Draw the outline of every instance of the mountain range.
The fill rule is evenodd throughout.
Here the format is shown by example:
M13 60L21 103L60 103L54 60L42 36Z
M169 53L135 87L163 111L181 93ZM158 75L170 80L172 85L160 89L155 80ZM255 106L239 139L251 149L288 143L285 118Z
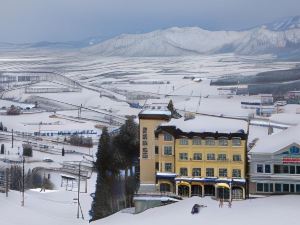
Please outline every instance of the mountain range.
M89 38L82 41L74 42L42 42L17 45L13 44L0 43L0 49L23 48L76 49L80 49L85 53L106 56L145 57L183 56L187 55L208 54L231 53L242 55L272 54L278 57L289 58L300 58L300 16L296 16L283 19L257 27L246 30L238 31L211 31L196 27L174 27L162 30L158 30L142 34L123 34L110 39L104 39L99 37Z
M181 28L175 27L163 30L159 30L143 34L124 34L85 49L85 51L106 56L148 57L151 56L177 56L199 54L233 53L241 55L273 54L279 57L300 57L300 16L298 16L253 28L248 30L238 31L211 31L202 29L198 27L185 27Z

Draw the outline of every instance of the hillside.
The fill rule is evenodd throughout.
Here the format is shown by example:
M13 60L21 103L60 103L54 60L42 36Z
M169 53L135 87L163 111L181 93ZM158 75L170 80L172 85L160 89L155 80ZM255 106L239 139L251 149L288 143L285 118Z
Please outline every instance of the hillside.
M273 24L264 25L256 28L244 31L211 31L202 29L198 27L185 27L181 28L175 27L163 30L159 30L143 34L124 34L87 48L82 51L86 52L106 56L146 57L159 56L180 56L202 54L235 53L241 55L273 54L278 56L287 58L300 56L300 28L299 17L286 19L280 23L278 21Z

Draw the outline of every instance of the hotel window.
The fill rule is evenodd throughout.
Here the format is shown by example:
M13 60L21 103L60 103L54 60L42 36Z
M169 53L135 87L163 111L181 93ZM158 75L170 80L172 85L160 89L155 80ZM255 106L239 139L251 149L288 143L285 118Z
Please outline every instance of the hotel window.
M280 174L284 173L285 174L300 174L300 166L288 165L274 165L274 173L276 174Z
M268 164L266 164L265 167L265 173L271 173L271 166Z
M195 145L201 145L201 139L196 137L194 138L193 139L192 144Z
M295 188L294 184L290 184L290 192L293 193L295 192Z
M220 168L219 171L219 176L222 177L227 177L227 169L225 168Z
M296 170L295 172L295 166L290 166L290 174L295 174Z
M279 183L275 183L275 192L282 192L282 185Z
M148 159L148 149L147 148L143 148L142 151L142 158L146 159L147 157Z
M215 154L211 153L208 153L207 156L207 160L215 160Z
M273 183L268 184L270 185L270 192L274 192L273 187Z
M222 161L226 161L226 154L218 154L218 160Z
M180 168L180 176L188 176L188 172L187 168Z
M257 192L263 192L263 183L257 183L256 186Z
M145 146L148 144L147 141L147 128L145 127L143 127L142 140L142 145Z
M232 146L241 146L241 138L232 138Z
M179 153L179 159L182 160L188 160L188 153Z
M205 140L205 145L207 145L211 146L215 145L215 139L212 137L207 137Z
M164 133L164 141L172 141L173 139L172 135L171 135L168 133Z
M192 176L201 176L201 168L193 168L192 172Z
M261 164L257 164L257 173L263 173L263 165Z
M228 146L228 139L223 137L220 137L218 140L220 146Z
M269 184L268 183L264 183L264 192L269 192Z
M273 184L271 183L257 183L257 192L273 192Z
M155 164L155 168L158 172L159 168L159 162L156 162Z
M296 174L300 174L300 166L296 166Z
M157 146L155 146L155 153L156 155L159 154L159 147Z
M241 176L241 170L239 169L233 169L232 172L232 177L236 178L240 178Z
M283 184L283 192L289 192L289 184Z
M202 153L194 153L193 158L193 160L202 160Z
M206 177L214 177L214 168L206 168Z
M188 145L188 139L186 138L180 138L179 143L181 145Z
M165 172L172 172L172 163L165 163Z
M300 184L296 184L296 192L299 193L300 193Z
M144 142L145 141L147 140L147 128L145 127L143 127L143 133L142 134ZM144 143L143 142L143 144L144 144Z
M172 155L172 146L164 146L164 155Z
M282 169L283 167L283 173L289 173L289 166L287 165L283 165Z
M241 161L241 155L233 155L233 161Z

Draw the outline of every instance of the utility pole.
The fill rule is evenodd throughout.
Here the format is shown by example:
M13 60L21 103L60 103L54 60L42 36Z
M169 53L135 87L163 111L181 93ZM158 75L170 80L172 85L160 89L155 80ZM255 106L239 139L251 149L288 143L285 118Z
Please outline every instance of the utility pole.
M77 200L78 205L77 212L77 218L79 219L80 202L80 186L81 172L81 162L79 162L79 166L78 177L78 191L77 195L78 193Z
M14 145L14 132L12 128L12 149Z
M24 207L24 199L25 185L25 167L24 169L25 163L25 158L23 155L23 161L22 176L22 202L21 206Z

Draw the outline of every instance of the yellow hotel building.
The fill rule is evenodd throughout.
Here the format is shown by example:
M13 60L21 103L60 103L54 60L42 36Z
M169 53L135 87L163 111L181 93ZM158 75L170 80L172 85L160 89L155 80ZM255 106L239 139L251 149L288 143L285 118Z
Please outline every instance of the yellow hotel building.
M172 192L184 197L199 196L213 196L217 198L230 199L244 199L246 194L247 153L246 149L248 124L246 121L226 118L206 116L198 116L188 119L183 117L178 119L172 118L170 111L166 110L146 109L139 114L140 134L140 192Z

